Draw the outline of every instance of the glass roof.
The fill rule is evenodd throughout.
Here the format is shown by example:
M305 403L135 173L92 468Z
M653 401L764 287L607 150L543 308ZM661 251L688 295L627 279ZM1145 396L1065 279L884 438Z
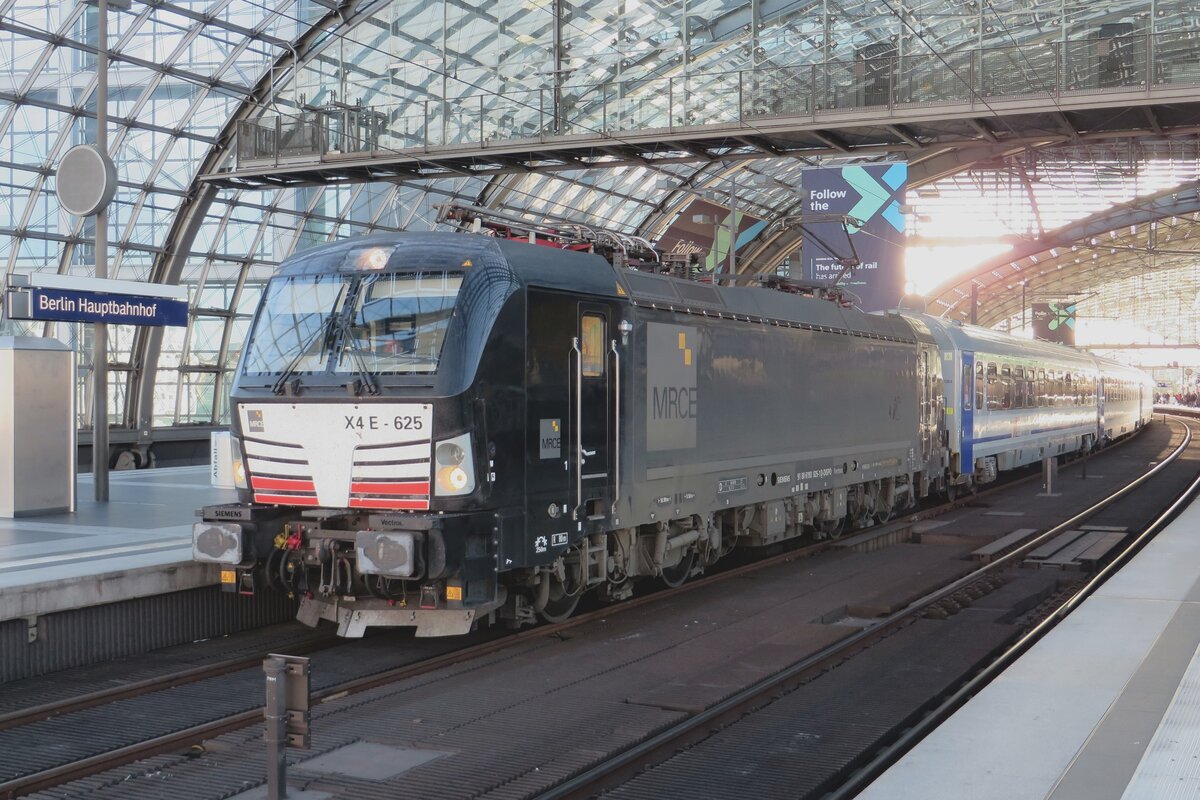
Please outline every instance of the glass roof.
M864 0L749 3L730 0L503 0L486 4L400 0L366 2L323 0L134 0L128 10L110 9L109 143L121 184L109 215L110 278L180 282L190 288L191 325L157 334L117 326L110 335L110 421L126 428L219 424L227 419L224 379L237 360L251 312L267 277L290 254L329 240L376 231L435 227L436 205L452 198L524 215L561 217L655 237L698 195L723 204L733 190L741 211L768 218L786 214L798 204L798 173L812 161L751 156L752 147L707 164L593 167L491 178L451 175L435 180L251 190L207 189L196 178L231 160L235 121L337 108L343 115L336 135L353 136L367 118L361 108L386 109L386 135L399 147L415 132L437 131L443 142L528 135L555 109L570 125L630 130L671 125L663 95L666 78L716 86L740 71L897 56L938 58L967 49L1169 31L1197 31L1194 0L1125 0L1112 4L1067 0ZM54 168L67 148L94 137L96 9L75 1L0 0L0 269L5 273L43 271L88 275L94 271L93 221L65 214L55 196ZM1019 176L1020 158L945 179L925 195L910 193L911 232L933 237L946 213L975 207L1015 235L1083 216L1099 206L1160 188L1165 181L1197 178L1195 142L1154 145L1170 151L1156 157L1092 154L1082 170L1072 162L1077 153L1037 154L1035 175ZM63 338L91 358L86 326L5 322L6 329ZM85 391L79 415L83 426L91 416ZM1040 219L1030 217L1029 196L1036 196Z

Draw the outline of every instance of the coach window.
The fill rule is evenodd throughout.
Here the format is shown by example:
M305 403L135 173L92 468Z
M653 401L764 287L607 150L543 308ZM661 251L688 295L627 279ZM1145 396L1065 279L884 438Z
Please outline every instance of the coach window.
M1002 388L1000 384L998 368L996 364L992 362L988 362L986 366L986 385L985 404L987 410L995 410L1001 408L1002 396Z
M1064 405L1071 406L1075 404L1074 388L1072 374L1067 371L1064 381Z
M1006 364L1001 366L1001 378L1002 390L1001 405L1005 410L1014 407L1014 387L1011 367Z
M585 314L581 321L581 327L582 373L584 377L601 377L604 372L604 337L605 319L599 315Z
M1025 372L1023 367L1015 367L1013 371L1015 385L1014 408L1023 408L1027 406L1027 386L1025 380Z
M975 367L975 397L974 408L978 410L982 409L984 404L985 389L984 376L984 364L981 362L976 362Z

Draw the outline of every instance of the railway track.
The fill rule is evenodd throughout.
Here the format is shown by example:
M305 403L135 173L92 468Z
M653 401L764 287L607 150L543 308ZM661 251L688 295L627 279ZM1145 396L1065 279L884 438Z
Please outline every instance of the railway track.
M531 639L559 636L570 629L672 597L726 581L785 562L807 557L844 544L824 541L693 581L676 590L642 596L621 604L578 615L565 622L498 637L409 664L340 681L314 692L314 702L338 698L490 655ZM18 797L157 754L177 751L217 735L258 723L262 718L261 706L256 706L198 725L183 726L174 731L36 771L0 783L0 797ZM164 689L163 678L124 687L0 717L0 730L28 726L40 720L63 717ZM242 670L249 671L260 686L257 657L189 670L166 678L176 686ZM974 497L962 498L952 504L932 509L884 527L893 529L987 497L988 491ZM711 728L716 715L697 715L697 730ZM975 581L965 579L941 591L946 596ZM1040 539L1029 543L1026 549L1035 547ZM1037 480L1037 474L1023 480Z
M1185 429L1182 443L1172 453L1135 480L1057 526L1035 536L1010 553L921 598L869 628L832 645L694 715L537 796L537 800L571 800L598 796L627 782L648 769L705 740L721 729L762 709L781 696L895 633L945 600L996 573L1019 563L1027 554L1062 533L1098 515L1113 504L1126 498L1169 468L1196 442L1195 432L1200 431L1200 420L1176 418ZM1063 604L970 679L947 696L937 698L913 716L912 724L880 750L854 759L852 773L815 793L788 796L819 796L833 800L848 800L853 797L1040 639L1114 573L1200 493L1200 478L1196 478L1150 525L1133 538L1123 551Z

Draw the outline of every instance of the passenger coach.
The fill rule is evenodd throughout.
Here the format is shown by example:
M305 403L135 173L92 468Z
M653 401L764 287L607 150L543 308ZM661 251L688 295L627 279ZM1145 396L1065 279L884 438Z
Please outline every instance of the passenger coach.
M955 485L964 486L992 481L999 472L1034 463L1043 458L1087 450L1134 431L1149 421L1152 411L1153 383L1143 371L1083 352L1043 342L1012 337L999 332L925 316L911 316L912 324L927 326L939 344L948 390L945 401Z

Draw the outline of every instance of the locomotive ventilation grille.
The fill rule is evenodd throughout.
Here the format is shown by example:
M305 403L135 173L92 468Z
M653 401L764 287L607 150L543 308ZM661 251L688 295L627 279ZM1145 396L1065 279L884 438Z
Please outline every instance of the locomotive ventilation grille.
M246 465L255 502L278 505L341 507L396 510L428 510L430 505L431 441L393 445L360 445L353 451L349 479L349 494L345 495L344 475L340 476L341 491L336 499L320 497L312 465L302 445L263 441L247 438L244 442Z

